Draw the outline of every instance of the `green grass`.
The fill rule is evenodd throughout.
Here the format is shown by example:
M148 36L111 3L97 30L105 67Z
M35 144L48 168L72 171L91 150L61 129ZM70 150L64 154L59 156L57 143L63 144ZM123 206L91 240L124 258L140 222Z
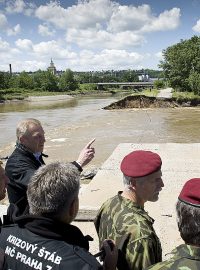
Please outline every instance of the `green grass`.
M143 94L143 95L156 97L158 93L158 90L154 89L150 90L151 89L146 89L142 91L135 92L131 89L125 90L118 88L112 88L104 90L96 90L91 84L89 85L85 84L87 85L80 85L80 88L74 91L59 92L55 92L41 91L38 89L29 90L27 89L16 88L4 89L0 90L0 100L10 100L14 99L18 100L22 100L28 97L29 96L46 96L63 95L67 94L68 95L101 95L109 94L127 93L125 94L130 95L135 94L133 95Z
M160 90L154 89L146 89L141 92L139 93L144 95L147 96L156 97L158 95L159 91Z
M172 97L178 99L190 99L188 100L193 99L197 99L195 98L199 99L200 97L199 95L196 95L192 92L178 92L174 91L172 94Z
M68 92L54 92L42 91L36 90L38 91L33 90L30 90L18 88L9 88L11 89L6 89L0 90L0 100L11 100L13 99L22 100L28 97L29 96L49 96L60 95L71 94Z

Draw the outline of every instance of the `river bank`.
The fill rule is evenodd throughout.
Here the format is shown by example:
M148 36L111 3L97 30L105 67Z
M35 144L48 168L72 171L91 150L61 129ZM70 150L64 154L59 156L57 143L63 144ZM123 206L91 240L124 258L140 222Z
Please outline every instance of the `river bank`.
M200 97L189 94L183 93L177 93L172 97L173 88L164 88L166 89L154 90L144 90L140 92L135 92L131 89L127 90L118 89L106 91L105 90L81 91L74 91L67 94L58 93L50 92L42 92L38 96L36 92L35 95L17 99L0 100L0 105L3 104L21 103L25 102L32 103L36 103L36 105L40 103L51 102L58 102L62 101L71 100L78 97L102 97L117 96L119 100L107 105L106 107L103 107L103 109L110 110L116 110L136 108L165 108L188 107L193 107L200 106Z
M31 92L27 94L21 93L19 95L12 93L14 94L4 95L0 95L0 105L3 104L29 102L41 101L58 100L65 100L68 98L79 97L83 96L87 97L102 97L114 95L120 95L124 96L126 94L131 94L132 91L130 90L114 89L116 90L82 90L67 92Z

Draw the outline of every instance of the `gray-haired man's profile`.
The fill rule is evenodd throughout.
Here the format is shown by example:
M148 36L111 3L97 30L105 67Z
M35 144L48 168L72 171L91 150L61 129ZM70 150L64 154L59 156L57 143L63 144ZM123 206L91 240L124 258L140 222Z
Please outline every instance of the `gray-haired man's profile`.
M26 196L27 186L29 182L31 177L35 172L38 168L45 164L43 157L47 157L47 155L43 154L44 146L46 141L45 136L45 132L41 123L39 120L32 118L27 118L19 122L16 129L16 146L13 152L8 159L5 169L7 175L9 179L8 188L8 198L10 203L18 203L19 201L24 205L24 209L27 204L27 200ZM77 160L72 162L77 168L81 172L83 167L89 163L93 159L95 152L94 148L90 145L94 142L94 139L87 143L80 153Z

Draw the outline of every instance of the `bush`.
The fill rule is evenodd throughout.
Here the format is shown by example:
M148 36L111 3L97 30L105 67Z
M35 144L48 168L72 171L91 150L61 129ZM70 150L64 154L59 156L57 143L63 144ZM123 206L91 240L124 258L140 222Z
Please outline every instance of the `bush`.
M154 81L154 87L158 89L166 87L165 86L165 84L163 80L158 80Z
M79 86L80 90L84 90L82 91L86 90L88 91L92 90L90 91L96 90L96 84L80 84Z

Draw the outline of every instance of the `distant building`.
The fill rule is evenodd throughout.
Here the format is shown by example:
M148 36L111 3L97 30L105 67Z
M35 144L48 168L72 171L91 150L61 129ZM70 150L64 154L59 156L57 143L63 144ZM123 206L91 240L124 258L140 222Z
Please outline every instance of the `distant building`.
M49 71L54 75L56 75L57 71L56 73L56 68L52 60L52 57L51 59L50 66L46 69Z
M139 80L140 81L144 82L148 82L150 79L148 74L143 74L138 76Z

